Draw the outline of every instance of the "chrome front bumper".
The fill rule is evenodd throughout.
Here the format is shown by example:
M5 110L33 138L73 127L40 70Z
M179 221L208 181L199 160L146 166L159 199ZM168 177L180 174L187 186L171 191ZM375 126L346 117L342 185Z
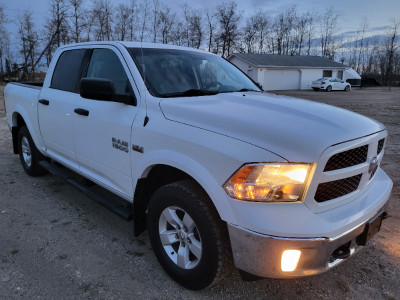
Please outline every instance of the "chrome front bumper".
M287 238L265 235L254 232L232 224L228 224L229 233L233 252L234 261L237 268L251 274L262 277L275 278L286 278L308 276L318 274L326 271L342 262L362 248L358 237L363 235L367 222L358 227L335 238ZM301 250L301 255L297 267L293 272L283 272L281 269L281 261L282 255L284 250ZM347 249L350 253L344 258L338 258L338 249Z

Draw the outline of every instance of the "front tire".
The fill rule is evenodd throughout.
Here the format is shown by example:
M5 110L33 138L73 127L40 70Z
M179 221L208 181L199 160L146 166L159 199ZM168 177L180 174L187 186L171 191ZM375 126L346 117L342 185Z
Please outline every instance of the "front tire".
M327 86L326 90L327 92L331 92L332 90L332 86L328 85L330 86Z
M21 163L24 169L28 175L33 176L37 176L47 173L44 169L39 166L38 162L44 159L44 156L38 151L26 126L20 128L18 135L18 147Z
M155 192L150 201L148 208L147 225L150 242L159 262L169 276L187 289L198 290L205 288L222 278L227 268L230 257L230 248L225 224L220 218L207 195L198 184L191 180L185 180L166 185Z

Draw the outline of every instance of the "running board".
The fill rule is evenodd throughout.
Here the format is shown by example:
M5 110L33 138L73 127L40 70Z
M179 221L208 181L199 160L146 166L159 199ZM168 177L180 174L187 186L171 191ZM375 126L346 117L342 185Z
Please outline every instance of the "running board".
M48 161L43 160L38 162L41 167L62 180L68 182L88 197L95 201L104 207L110 210L117 215L122 218L128 221L133 218L133 210L131 204L125 205L116 200L115 200L110 197L105 196L99 191L94 190L91 186L89 186L83 182L81 182L76 178L74 177L73 173ZM121 201L127 202L121 199Z

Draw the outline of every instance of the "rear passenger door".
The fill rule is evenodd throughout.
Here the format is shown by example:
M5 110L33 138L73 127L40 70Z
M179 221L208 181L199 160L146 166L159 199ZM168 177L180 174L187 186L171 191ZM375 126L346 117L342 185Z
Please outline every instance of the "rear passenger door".
M114 192L124 197L133 198L133 191L130 156L131 140L131 130L133 122L138 110L135 105L108 101L81 98L75 104L75 109L87 111L88 116L75 113L74 118L74 139L77 158L80 166L80 170L97 183L101 183ZM92 49L89 63L83 77L108 79L114 83L116 94L129 95L135 94L131 86L134 86L133 79L119 50L111 46Z
M41 134L48 153L51 157L64 163L74 169L78 169L78 165L75 153L74 144L74 125L73 127L74 114L73 110L80 98L79 91L79 82L83 69L84 61L87 53L85 49L77 49L75 50L69 50L62 52L57 61L49 86L44 86L40 95L38 107L38 115Z

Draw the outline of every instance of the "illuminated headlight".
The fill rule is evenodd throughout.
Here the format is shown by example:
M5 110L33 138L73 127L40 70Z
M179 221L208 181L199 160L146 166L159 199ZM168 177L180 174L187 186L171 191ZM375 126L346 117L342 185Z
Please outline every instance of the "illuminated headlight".
M230 197L242 200L264 202L298 202L303 201L306 185L310 176L313 164L279 163L269 163L267 164L253 164L245 165L234 174L223 186L226 192Z

